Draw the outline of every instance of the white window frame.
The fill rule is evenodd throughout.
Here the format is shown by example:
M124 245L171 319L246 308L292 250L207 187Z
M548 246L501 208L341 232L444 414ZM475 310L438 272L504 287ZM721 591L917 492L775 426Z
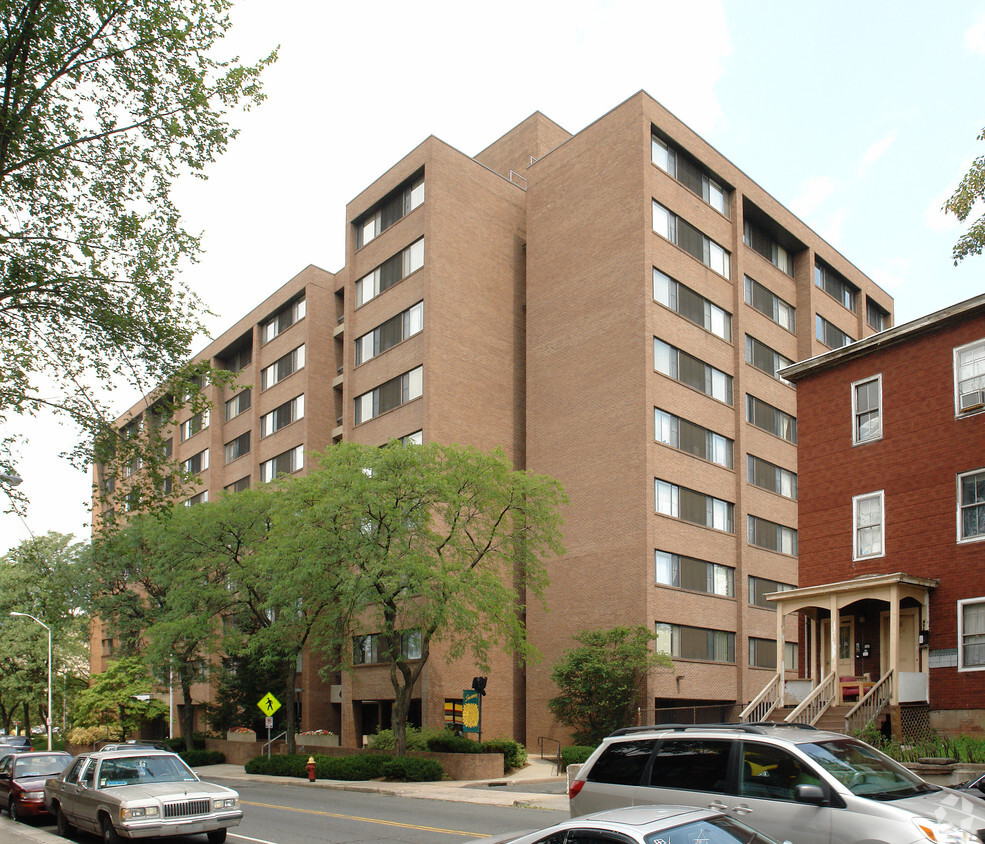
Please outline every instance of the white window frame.
M979 475L985 473L985 468L980 468L961 473L956 476L956 536L958 544L965 544L985 541L985 533L978 535L964 537L963 528L963 510L965 505L962 499L962 480L968 476Z
M961 412L960 403L961 394L959 390L959 358L962 353L980 347L982 348L982 357L985 358L985 338L972 342L953 349L953 366L954 400L955 417L963 417L972 416L985 411L985 404L984 406ZM985 384L977 389L985 392ZM981 376L972 376L985 378L985 373ZM966 377L965 381L972 380Z
M860 445L878 441L883 438L883 429L884 415L882 385L882 373L856 381L851 384L852 432L852 445ZM859 388L864 386L874 381L877 383L878 395L878 435L861 438L858 421L858 405L857 400Z
M985 597L972 598L957 600L957 636L958 670L962 672L981 671L985 670L985 661L981 664L966 665L964 657L965 653L964 611L966 606L985 604ZM985 633L975 633L967 635L983 636Z
M862 494L852 497L852 526L853 548L853 560L874 559L884 557L886 552L886 532L884 494L883 490ZM879 509L880 549L877 553L862 554L860 549L859 534L863 528L873 527L873 525L860 525L859 520L859 506L861 502L873 499L878 499Z

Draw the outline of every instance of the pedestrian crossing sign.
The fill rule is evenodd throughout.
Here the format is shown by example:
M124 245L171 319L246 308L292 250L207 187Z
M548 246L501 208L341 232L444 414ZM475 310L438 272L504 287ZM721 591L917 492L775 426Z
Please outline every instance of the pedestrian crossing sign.
M272 716L281 706L280 702L270 693L267 693L257 704L261 711L267 716Z

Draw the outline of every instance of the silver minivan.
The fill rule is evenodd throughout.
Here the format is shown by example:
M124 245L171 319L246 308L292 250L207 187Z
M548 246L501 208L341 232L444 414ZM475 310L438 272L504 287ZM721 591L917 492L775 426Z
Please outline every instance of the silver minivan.
M576 774L569 790L571 816L637 804L678 804L700 806L724 812L779 840L802 844L980 844L985 841L985 800L928 783L869 745L850 737L801 725L763 723L691 726L671 725L620 730L605 739Z

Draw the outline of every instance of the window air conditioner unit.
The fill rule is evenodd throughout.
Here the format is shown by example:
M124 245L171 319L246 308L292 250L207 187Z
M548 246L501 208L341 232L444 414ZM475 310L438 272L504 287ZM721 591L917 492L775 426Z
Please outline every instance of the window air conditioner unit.
M985 406L985 396L981 390L977 390L959 396L959 408L960 412L965 412Z

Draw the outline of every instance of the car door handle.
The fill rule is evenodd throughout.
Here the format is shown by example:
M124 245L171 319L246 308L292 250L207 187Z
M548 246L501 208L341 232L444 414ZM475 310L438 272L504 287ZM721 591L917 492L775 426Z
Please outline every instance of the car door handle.
M708 804L710 809L723 812L728 809L728 805L719 801L713 801Z

